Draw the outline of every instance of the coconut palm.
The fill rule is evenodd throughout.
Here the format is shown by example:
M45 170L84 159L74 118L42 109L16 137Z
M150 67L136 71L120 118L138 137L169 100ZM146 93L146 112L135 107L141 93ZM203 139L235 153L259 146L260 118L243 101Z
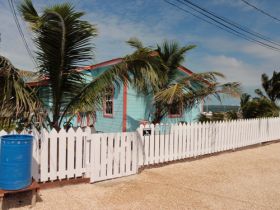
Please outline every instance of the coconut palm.
M38 73L47 80L47 84L44 88L40 88L40 96L49 113L48 121L51 127L60 128L63 120L67 116L73 116L80 112L93 112L102 104L102 94L106 88L114 83L124 82L133 84L139 91L146 91L148 86L152 86L158 82L158 73L164 68L159 68L161 65L158 58L151 55L150 49L146 48L142 48L123 58L123 62L114 66L96 78L91 78L76 69L88 64L92 60L94 48L93 44L93 38L97 36L97 27L82 19L84 13L75 11L72 5L67 3L59 4L46 8L40 14L35 8L31 0L24 0L19 7L20 12L25 21L29 23L34 34L33 39L37 48L36 54L36 58Z
M155 99L156 105L160 105L161 108L156 113L155 117L154 122L159 122L172 106L176 105L184 109L190 109L194 106L201 102L207 97L213 95L220 100L220 94L228 94L232 96L239 96L239 92L240 92L238 83L233 83L221 84L217 82L217 77L224 77L221 73L215 72L198 73L198 74L193 73L192 75L182 76L178 75L178 72L177 68L183 64L185 57L187 52L195 47L194 45L189 45L181 47L178 43L165 41L161 45L157 45L157 51L162 61L167 67L167 73L166 79L163 86L155 93Z
M240 98L240 104L241 110L248 102L249 100L250 102L251 97L252 96L246 93L243 93Z
M261 81L262 79L262 86L265 92L265 95L262 90L258 89L255 90L256 94L257 94L261 97L265 97L269 98L274 104L277 100L280 100L280 72L276 72L274 71L272 76L270 79L267 74L262 74Z
M267 98L263 97L259 97L261 98L250 98L241 108L243 118L247 119L251 118L270 117L278 117L279 115L279 109L272 101Z
M231 83L221 84L217 82L217 77L223 77L223 75L217 72L195 73L185 76L179 73L178 69L184 62L186 53L196 47L193 45L180 46L176 41L165 41L160 45L158 45L153 49L159 57L163 65L162 74L160 78L161 80L157 87L153 89L152 93L154 96L155 111L154 116L153 123L157 123L161 121L163 117L167 114L171 107L178 106L183 109L190 109L202 101L207 97L212 95L216 97L220 100L220 94L225 94L238 97L240 92L240 85L237 83ZM143 48L143 44L138 39L134 38L127 42L138 49Z
M0 104L1 111L0 114L0 128L7 128L15 125L15 123L25 123L25 125L29 125L33 120L40 121L40 103L36 95L24 82L22 78L23 74L26 76L27 72L23 72L15 68L7 58L0 56L0 99L1 97Z

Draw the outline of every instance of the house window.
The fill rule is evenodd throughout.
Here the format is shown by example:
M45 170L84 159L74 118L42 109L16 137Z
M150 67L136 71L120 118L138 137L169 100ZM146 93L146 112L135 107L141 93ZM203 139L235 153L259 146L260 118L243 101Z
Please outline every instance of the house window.
M105 93L104 100L103 110L105 118L106 117L113 117L113 104L114 92L114 88L108 88Z
M176 104L174 104L169 107L169 117L172 118L178 118L182 116L182 106L178 103Z

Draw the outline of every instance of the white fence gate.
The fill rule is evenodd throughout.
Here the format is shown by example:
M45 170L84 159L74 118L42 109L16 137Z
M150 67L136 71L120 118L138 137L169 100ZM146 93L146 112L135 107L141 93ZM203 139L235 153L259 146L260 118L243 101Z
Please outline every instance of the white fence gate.
M43 182L81 177L90 177L91 182L93 182L125 176L137 173L139 167L204 155L243 147L269 141L280 139L280 118L266 118L262 119L240 120L209 123L175 124L169 125L141 125L139 129L135 132L121 133L92 133L91 128L73 130L72 128L66 132L63 128L59 133L54 130L50 132L43 130L41 133L33 132L34 137L33 152L32 175L37 181ZM0 131L0 136L7 133L3 131Z
M137 173L138 165L137 148L137 137L135 131L130 133L122 133L100 134L92 134L91 137L92 138L91 145L92 162L91 165L91 182L93 182L125 176Z

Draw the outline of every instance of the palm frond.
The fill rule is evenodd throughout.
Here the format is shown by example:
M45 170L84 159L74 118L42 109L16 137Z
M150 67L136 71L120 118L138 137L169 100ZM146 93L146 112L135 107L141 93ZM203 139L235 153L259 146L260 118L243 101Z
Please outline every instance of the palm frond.
M82 73L76 71L77 68L86 65L93 57L94 46L92 43L92 39L97 35L97 31L96 27L88 22L81 19L85 13L75 11L73 6L69 3L57 4L51 7L46 8L40 16L34 7L31 0L24 0L19 9L25 21L31 24L34 35L33 39L37 48L36 57L39 73L46 78L48 78L48 85L42 96L46 99L51 99L52 109L53 123L56 127L58 121L61 116L60 115L68 105L80 92L86 84L86 82Z
M143 48L136 50L133 54L125 56L121 63L114 65L110 68L97 77L82 89L81 93L76 96L72 101L67 108L67 112L73 115L82 110L83 112L94 111L98 110L102 104L104 92L108 87L113 86L119 86L122 84L130 85L134 87L138 93L147 94L152 91L153 88L157 88L160 81L159 76L162 75L161 70L165 68L162 66L158 57L151 55L150 49Z
M168 107L174 104L180 104L184 110L190 109L203 101L208 97L213 96L220 100L220 95L222 94L227 95L233 97L240 97L241 89L240 84L235 82L222 84L215 82L216 80L215 75L217 74L214 72L208 72L210 73L194 74L189 77L186 77L180 80L175 83L169 85L168 88L161 90L155 94L154 99L156 103L166 104L166 112L168 111Z
M263 97L267 97L272 101L275 103L278 100L280 100L280 72L276 72L274 71L272 76L270 79L267 74L262 74L261 80L262 82L262 86L265 92L265 95L261 90L257 89L255 92L260 96Z
M12 124L20 120L30 124L35 116L35 121L42 121L42 117L39 112L41 109L41 104L36 95L24 82L20 75L20 71L14 67L8 59L0 55L0 99L1 97L0 104L1 111L0 114L0 124Z
M139 50L145 47L144 46L143 44L138 38L134 37L132 38L130 38L127 42L129 45L137 49L138 50Z

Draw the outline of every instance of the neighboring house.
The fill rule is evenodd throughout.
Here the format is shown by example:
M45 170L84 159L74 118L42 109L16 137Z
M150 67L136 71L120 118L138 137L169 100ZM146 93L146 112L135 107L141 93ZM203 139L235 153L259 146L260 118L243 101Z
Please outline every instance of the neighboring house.
M97 110L94 122L92 122L91 118L78 116L72 120L73 126L82 126L93 125L96 131L101 132L118 132L133 131L137 129L141 123L145 123L151 121L155 109L152 100L152 96L139 95L132 87L123 84L119 86L108 87L108 90L104 93L103 110ZM172 108L168 114L162 121L163 123L191 122L196 120L198 116L202 111L202 106L197 106L190 110L183 111L180 109ZM83 71L93 77L96 77L108 69L113 65L122 62L121 58L114 59L94 65L81 68L79 71ZM178 73L183 76L192 74L193 72L182 66L178 67ZM36 83L32 82L28 84L36 85Z

